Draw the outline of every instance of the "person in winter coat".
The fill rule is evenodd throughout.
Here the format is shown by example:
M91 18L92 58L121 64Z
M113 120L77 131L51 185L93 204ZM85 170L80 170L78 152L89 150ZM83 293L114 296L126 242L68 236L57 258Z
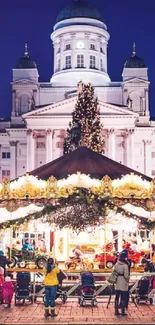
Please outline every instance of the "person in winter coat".
M11 264L11 262L5 255L4 257L4 252L2 251L0 251L0 268L1 266L4 270L4 278L6 275L6 266L9 266L7 265Z
M120 315L118 308L119 308L119 300L121 300L121 314L122 316L126 315L125 310L127 297L128 293L129 279L130 278L129 267L126 261L127 256L126 255L125 253L121 253L117 262L114 267L114 269L117 273L118 275L115 288L115 315Z
M8 275L7 277L6 275L5 280L3 284L3 302L5 305L5 307L11 307L11 303L14 291L14 287L10 277Z
M57 275L60 271L57 266L54 265L54 261L52 257L47 260L47 264L43 270L43 271L45 275L44 283L45 287L45 298L44 302L45 312L45 317L51 316L53 317L57 316L56 312L55 311L55 301L57 293L57 287L59 283ZM50 311L51 309L51 313L50 315Z

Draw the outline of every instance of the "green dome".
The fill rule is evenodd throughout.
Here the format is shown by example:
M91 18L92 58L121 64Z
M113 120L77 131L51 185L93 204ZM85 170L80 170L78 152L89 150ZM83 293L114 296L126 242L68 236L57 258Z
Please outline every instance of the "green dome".
M35 62L29 57L27 49L27 44L25 44L25 49L24 56L19 59L16 64L15 69L36 69L37 67Z
M145 68L145 65L144 60L136 55L136 47L134 42L133 46L133 50L132 55L125 63L124 67L127 68Z
M104 20L102 16L98 10L91 4L89 0L73 0L71 4L66 6L65 8L61 10L57 17L56 22L57 23L63 20L71 18L79 18L83 17L86 18L90 18L98 20L104 22Z
M144 68L145 66L144 60L137 56L133 56L127 60L124 67L127 68Z

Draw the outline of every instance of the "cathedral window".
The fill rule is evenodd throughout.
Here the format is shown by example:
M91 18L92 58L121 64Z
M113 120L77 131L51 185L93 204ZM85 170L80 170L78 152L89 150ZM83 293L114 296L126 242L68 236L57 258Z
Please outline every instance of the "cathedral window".
M71 49L71 45L70 44L66 44L66 50L70 50Z
M2 152L2 159L10 159L10 152Z
M38 149L44 149L45 147L45 143L43 142L37 142L36 147Z
M81 54L77 55L77 67L79 68L83 68L84 66L84 55L79 55Z
M60 59L58 59L57 67L57 71L60 71Z
M91 55L90 56L90 68L94 69L95 67L96 69L96 60L95 56Z
M95 45L94 44L90 44L90 48L91 50L95 50Z
M71 56L69 55L70 56L66 56L66 62L65 67L66 69L70 69L71 67Z
M9 179L10 179L10 170L2 170L2 180L3 182L6 178Z
M101 59L100 63L101 63L100 67L101 65L101 71L104 71L103 59Z

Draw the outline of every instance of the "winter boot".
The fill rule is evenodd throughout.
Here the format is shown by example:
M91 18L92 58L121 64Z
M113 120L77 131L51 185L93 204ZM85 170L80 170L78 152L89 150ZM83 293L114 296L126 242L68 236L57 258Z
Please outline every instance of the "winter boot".
M125 305L126 305L125 301L122 301L121 304L121 314L122 316L126 316L127 314L125 312Z
M44 314L45 318L48 318L50 315L48 306L46 309L45 307L45 313Z
M118 308L118 301L115 301L115 314L116 316L120 315Z
M51 317L56 317L57 315L56 311L55 313L55 308L51 309Z

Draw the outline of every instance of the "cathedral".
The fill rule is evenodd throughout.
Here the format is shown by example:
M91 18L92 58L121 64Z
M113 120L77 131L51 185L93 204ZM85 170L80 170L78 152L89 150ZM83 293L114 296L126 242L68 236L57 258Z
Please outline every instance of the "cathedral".
M50 80L45 83L39 82L39 68L33 60L26 44L23 56L17 62L13 70L12 85L12 108L10 121L0 120L0 158L0 182L6 178L14 179L63 155L63 143L67 128L72 117L71 115L77 101L77 85L81 79L84 83L90 82L95 88L95 93L98 98L100 108L101 122L103 127L102 132L105 142L105 155L111 159L149 176L155 176L155 122L150 120L149 101L149 89L148 70L143 59L137 55L134 43L131 55L124 64L121 82L111 81L107 68L108 55L107 49L110 36L102 14L92 6L91 1L81 0L69 0L72 2L61 10L56 19L51 36L54 54L53 73Z

